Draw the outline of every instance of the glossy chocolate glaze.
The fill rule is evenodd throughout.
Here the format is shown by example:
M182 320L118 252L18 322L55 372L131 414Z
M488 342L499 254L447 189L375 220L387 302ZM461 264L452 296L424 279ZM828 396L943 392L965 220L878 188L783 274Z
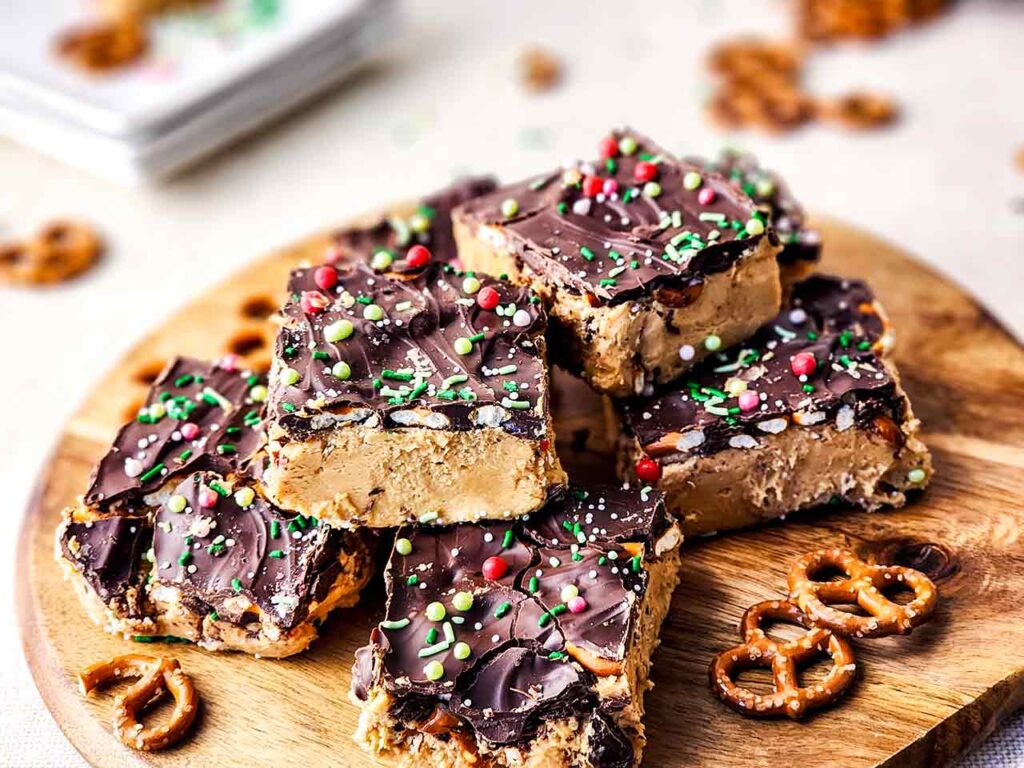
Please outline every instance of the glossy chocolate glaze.
M749 448L785 429L829 423L843 429L869 423L883 415L899 423L902 419L904 398L880 357L887 326L869 288L863 282L828 276L814 276L794 286L790 302L771 324L764 326L748 342L706 360L682 380L656 395L619 402L624 425L650 456L667 458L709 454L730 447ZM799 378L791 368L792 357L805 353L815 356L815 372ZM732 392L744 387L759 396L754 409L741 411L739 397ZM743 382L738 388L730 382L736 378Z
M583 163L511 185L465 203L454 213L472 228L483 224L501 229L516 257L549 286L593 296L596 303L616 304L648 295L662 284L679 288L701 283L706 275L727 270L768 233L749 234L746 223L756 216L764 218L752 201L725 177L675 157L644 136L629 130L611 134L616 141L635 140L637 149L626 156L620 149L612 159ZM652 190L633 176L638 162L656 163L658 190ZM585 193L586 177L594 177L608 185L608 191L589 196ZM690 173L701 181L690 189L683 182ZM713 200L700 203L701 193L713 195Z
M124 517L98 518L87 522L70 522L59 542L63 558L82 574L88 584L100 599L120 615L135 618L143 618L145 614L143 598L147 566L143 559L152 539L152 524L147 517Z
M756 157L750 154L725 149L714 161L696 157L686 158L692 163L724 175L757 204L769 210L771 223L783 247L777 257L780 264L813 263L820 259L822 244L820 232L805 225L805 211L780 175L759 165Z
M174 512L166 502L156 510L153 550L155 563L153 584L181 588L185 600L200 614L216 611L220 618L235 624L246 622L235 598L243 595L286 632L306 618L310 603L323 598L339 574L343 539L341 532L320 524L316 519L284 514L256 493L249 504L242 508L234 494L222 496L215 489L227 490L230 481L214 473L194 473L175 487L170 498L181 496L187 504L181 512ZM215 501L212 507L203 507L199 497L204 490ZM231 489L236 492L243 486L236 484Z
M449 266L435 261L420 269L410 269L398 262L386 275L361 264L338 268L338 284L326 292L315 285L315 269L294 270L289 285L291 298L282 311L287 322L277 338L275 372L272 377L271 412L278 423L292 435L301 438L316 430L354 423L393 429L414 425L454 431L496 426L518 437L538 439L547 436L547 378L543 352L544 310L527 289L487 277L471 278ZM302 296L315 292L330 303L324 310L304 312ZM352 323L353 333L343 340L327 341L331 326L342 321ZM495 291L501 302L492 309L483 309L478 300L482 291ZM340 360L348 365L347 378L339 379L332 370ZM379 308L383 320L366 318ZM468 353L458 351L460 343L470 345ZM285 375L294 376L295 382L287 385Z
M588 492L576 490L525 519L441 528L400 528L385 576L388 598L386 617L372 635L370 645L358 652L352 691L363 702L381 686L393 696L391 716L411 728L427 728L421 720L441 708L477 738L493 745L526 744L543 721L573 716L595 721L591 750L594 755L621 756L625 744L632 756L630 739L603 713L622 706L622 702L600 701L594 687L602 665L618 669L631 650L636 622L647 588L647 567L655 557L655 544L669 526L661 496L655 492L605 488ZM585 603L579 613L568 609L563 589L572 584ZM484 563L497 556L507 568L503 575L487 569ZM428 618L428 605L440 603L446 611L440 621ZM443 676L431 680L425 667L433 661L442 664ZM474 596L467 611L456 608L459 592ZM593 766L620 765L602 760Z
M265 379L248 371L230 370L218 364L182 357L174 360L160 375L149 390L144 407L136 418L121 428L109 450L96 467L85 497L86 504L107 508L116 503L137 501L172 479L197 470L229 472L245 464L263 441L259 428L261 407L251 396L254 387L263 387ZM185 439L181 429L187 424L198 427L195 439Z
M324 597L340 573L342 552L360 552L367 568L371 567L366 535L331 530L312 519L278 509L265 500L247 476L248 464L262 442L260 402L266 397L264 377L193 359L177 358L153 383L139 418L120 429L109 452L100 460L85 501L93 521L68 521L59 540L62 553L99 597L120 616L142 617L153 612L146 596L162 584L180 588L186 607L202 616L216 611L221 621L242 625L254 620L240 605L250 601L285 632L305 620L311 603ZM163 462L166 468L145 480L125 474L125 459L131 456L148 468ZM251 502L243 510L234 494L249 485L253 491ZM191 440L181 435L185 424L193 424L199 433ZM217 503L204 509L198 499L203 490ZM177 462L185 450L192 452Z

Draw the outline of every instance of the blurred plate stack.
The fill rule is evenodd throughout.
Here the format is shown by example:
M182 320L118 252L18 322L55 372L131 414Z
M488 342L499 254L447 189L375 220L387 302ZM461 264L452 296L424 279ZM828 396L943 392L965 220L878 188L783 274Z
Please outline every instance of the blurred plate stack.
M20 142L121 184L166 177L342 80L371 56L395 26L393 0L220 0L198 10L164 14L149 21L150 47L142 59L122 70L101 74L80 71L55 55L55 39L68 27L96 17L93 5L74 0L4 0L0 16L0 131Z

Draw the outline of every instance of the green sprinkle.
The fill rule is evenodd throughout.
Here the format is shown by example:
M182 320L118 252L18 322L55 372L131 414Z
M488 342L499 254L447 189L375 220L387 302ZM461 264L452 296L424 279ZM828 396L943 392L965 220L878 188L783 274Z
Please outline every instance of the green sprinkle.
M157 464L140 476L139 479L140 483L145 483L159 475L161 471L165 469L165 464L162 462Z
M411 574L406 581L407 585L412 586L416 586L419 582L418 576L415 574Z
M512 608L512 604L508 601L504 601L495 609L494 614L495 618L501 618L510 612Z
M580 248L580 255L588 261L593 261L596 257L592 250L585 246Z
M328 360L330 356L325 352L317 350L312 353L312 359L323 361L324 360Z
M512 544L514 540L514 532L510 529L505 531L502 544L503 549L509 548Z
M280 523L276 520L271 521L270 532L271 538L275 539L280 536Z
M413 377L412 372L402 371L396 371L389 369L384 369L381 373L381 378L402 381L411 381Z
M209 487L217 493L220 497L226 497L230 495L228 489L218 482L214 481L214 482L209 483Z
M271 558L280 559L284 557L283 551L274 549L276 550L270 550L269 555Z
M536 593L540 589L540 584L539 579L535 576L531 576L528 586L528 591L532 594Z
M189 374L185 374L177 378L174 383L175 387L181 388L186 386L190 384L195 380L193 375Z
M404 628L410 624L410 618L402 618L402 619L390 621L385 621L381 622L381 628L389 630L399 630Z
M425 645L434 645L437 641L438 636L438 632L436 628L431 627L427 633L425 640Z
M184 551L179 557L177 563L182 566L186 566L192 559L192 554L188 551Z
M218 445L216 450L219 455L232 455L237 453L237 449L235 445L228 443L224 443L219 445Z
M481 332L469 337L469 340L474 343L477 343L485 339L485 334Z
M242 582L237 577L232 579L231 585L235 592L240 592L242 589Z

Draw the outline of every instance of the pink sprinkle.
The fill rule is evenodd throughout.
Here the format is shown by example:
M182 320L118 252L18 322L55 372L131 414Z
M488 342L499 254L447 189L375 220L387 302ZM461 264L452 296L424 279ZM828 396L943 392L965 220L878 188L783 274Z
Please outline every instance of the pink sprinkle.
M229 372L234 372L238 370L239 356L232 353L224 356L219 362L219 367Z
M709 187L705 187L698 193L698 202L702 205L709 205L715 201L716 197L715 191Z
M568 601L567 606L570 612L575 614L582 613L588 607L587 602L583 596L577 596Z
M741 411L746 412L755 410L759 405L760 399L757 393L749 390L747 390L739 395L738 402Z
M617 192L619 187L618 183L615 179L609 178L604 181L603 188L603 192L606 196L610 196Z
M325 261L331 264L336 263L344 258L344 251L338 246L333 245L328 248L325 257Z
M189 440L194 440L200 435L200 428L194 423L188 422L181 426L180 431L184 439Z
M199 495L199 502L202 508L212 508L217 504L218 496L215 492L209 489L203 489Z

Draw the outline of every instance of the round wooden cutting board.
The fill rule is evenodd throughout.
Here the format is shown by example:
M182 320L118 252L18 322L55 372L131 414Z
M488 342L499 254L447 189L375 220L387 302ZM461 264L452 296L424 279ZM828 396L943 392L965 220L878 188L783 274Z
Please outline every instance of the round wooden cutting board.
M746 766L781 764L856 766L941 764L981 739L1024 701L1024 351L986 312L949 281L882 241L833 221L820 221L826 247L824 270L869 279L887 308L897 332L897 362L935 458L936 474L931 487L906 510L874 514L831 508L753 531L690 542L684 552L682 580L663 630L647 701L648 766ZM256 367L268 364L273 330L266 317L279 305L288 269L302 259L319 260L328 239L324 234L263 259L191 304L138 344L89 396L60 437L23 525L18 562L18 614L27 659L46 705L75 747L96 766L373 765L351 740L358 712L346 699L353 655L381 611L381 589L373 586L357 608L333 614L310 652L284 661L257 660L238 654L214 655L184 645L139 645L105 634L89 622L53 559L53 533L61 509L84 490L90 470L123 420L135 413L149 382L175 353L211 358L234 350ZM714 652L737 643L736 624L747 605L782 593L788 562L808 550L840 544L923 568L936 578L943 598L935 619L908 637L859 642L857 683L841 705L801 723L747 720L722 706L707 690L707 667ZM131 651L174 655L193 678L204 703L194 735L174 749L150 755L126 750L110 733L111 696L85 698L77 691L74 674L91 661ZM553 400L560 451L572 478L611 477L599 399L580 383L558 372Z

